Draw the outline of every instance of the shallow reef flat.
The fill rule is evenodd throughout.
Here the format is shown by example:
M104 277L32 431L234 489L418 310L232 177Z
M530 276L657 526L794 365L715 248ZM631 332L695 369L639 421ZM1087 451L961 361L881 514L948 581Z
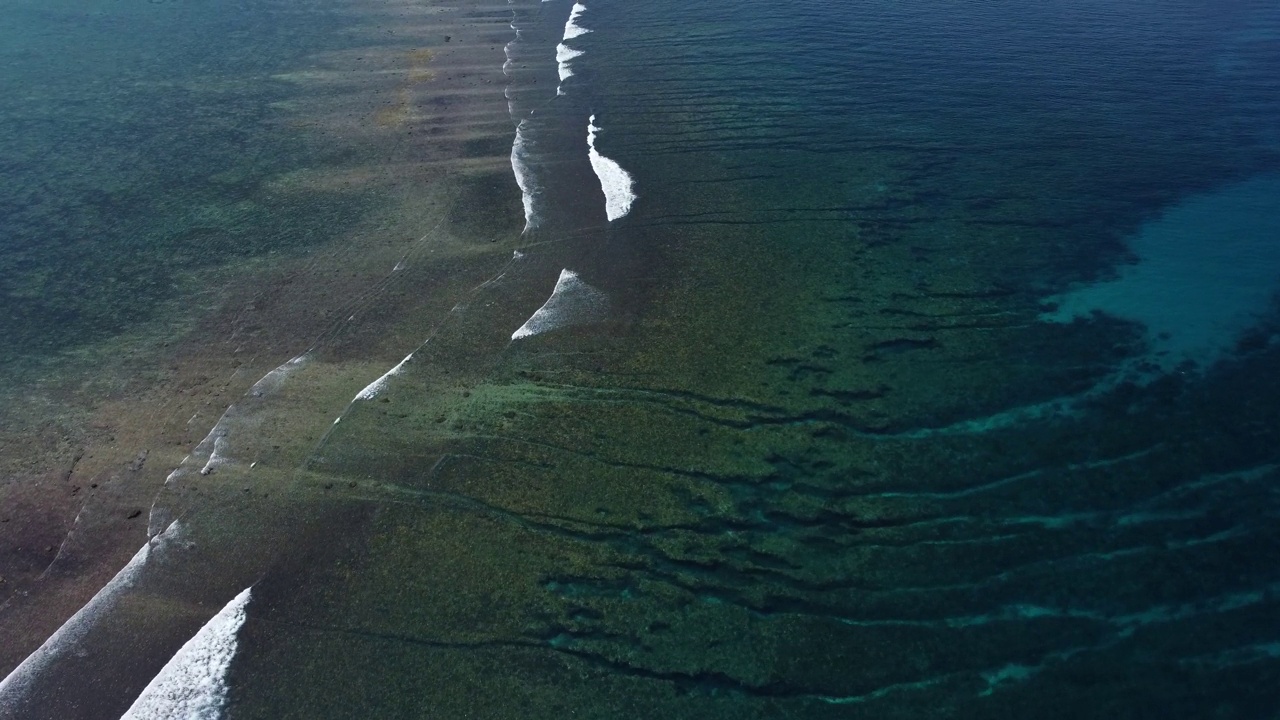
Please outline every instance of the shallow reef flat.
M160 515L172 518L218 504L217 498L282 494L284 480L263 480L278 466L294 469L353 394L384 370L382 358L398 357L424 337L466 291L508 260L520 199L507 165L510 132L502 81L502 47L492 37L510 18L481 9L317 3L305 8L261 7L262 14L309 29L257 66L190 70L153 94L182 93L206 116L193 133L200 140L204 124L249 122L236 114L251 106L253 153L228 164L225 157L183 159L184 183L152 205L154 233L137 238L132 254L114 258L109 236L101 242L99 272L156 272L164 281L144 314L135 310L127 287L118 296L79 298L119 317L119 324L103 326L91 313L74 319L94 331L58 340L52 351L14 339L6 348L0 455L0 608L0 666L7 675L110 580L157 530ZM299 356L307 360L290 379L298 393L263 400L254 387ZM180 470L220 437L228 464L192 481ZM71 254L43 259L47 276L84 273L85 257ZM232 484L230 469L240 463L260 472L249 483ZM62 328L34 315L31 332L61 333ZM177 21L166 6L150 9L158 26ZM103 103L91 87L77 90L89 105ZM115 222L144 234L124 209ZM34 211L77 194L71 186ZM394 124L380 121L389 106L398 115ZM23 216L34 232L43 226L30 214ZM176 170L160 166L156 183ZM240 42L273 42L252 34Z
M366 518L358 534L302 554L262 596L280 599L247 622L229 717L336 716L369 707L386 716L414 716L424 708L491 717L617 716L670 717L1001 717L1092 715L1102 705L1214 708L1223 685L1241 690L1237 707L1247 715L1268 695L1244 689L1268 676L1270 649L1254 633L1275 608L1273 504L1267 487L1280 471L1270 455L1275 385L1249 381L1275 351L1257 352L1194 383L1171 377L1143 386L1108 383L1116 349L1134 341L1126 326L1090 328L1096 342L1081 344L1070 329L1037 323L1038 297L993 262L968 262L959 244L938 253L831 234L828 224L795 221L747 229L662 228L662 251L681 271L646 284L647 309L625 328L570 329L523 339L480 373L455 364L450 333L376 401L354 407L329 437L311 487ZM901 220L922 237L939 235L938 221L928 216ZM688 160L700 172L721 172L703 157ZM1001 248L980 244L983 257L1002 257ZM657 233L639 218L632 234ZM1248 408L1224 424L1225 408Z

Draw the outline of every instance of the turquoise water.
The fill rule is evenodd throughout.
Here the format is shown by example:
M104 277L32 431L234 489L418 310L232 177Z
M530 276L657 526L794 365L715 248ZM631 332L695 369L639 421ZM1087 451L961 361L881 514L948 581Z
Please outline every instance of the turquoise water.
M1230 355L1240 342L1255 336L1275 310L1275 279L1280 273L1280 256L1274 250L1280 234L1280 216L1273 212L1276 197L1280 197L1280 184L1274 176L1263 175L1207 193L1192 196L1170 208L1126 243L1136 262L1119 268L1116 278L1083 285L1060 298L1049 318L1066 322L1099 313L1142 324L1151 342L1147 353L1166 370L1185 365L1202 368Z
M902 3L553 1L467 10L508 58L501 198L505 222L479 221L456 256L425 243L405 256L412 276L387 285L441 298L418 307L371 299L367 315L405 313L394 340L376 350L319 340L248 389L166 481L149 512L151 541L80 619L0 686L0 709L18 717L166 717L180 706L221 718L435 717L880 718L1272 717L1280 703L1279 540L1280 398L1275 291L1280 285L1279 11L1267 3ZM355 355L364 365L346 375L329 368ZM203 695L172 690L207 678ZM469 278L449 287L441 266Z

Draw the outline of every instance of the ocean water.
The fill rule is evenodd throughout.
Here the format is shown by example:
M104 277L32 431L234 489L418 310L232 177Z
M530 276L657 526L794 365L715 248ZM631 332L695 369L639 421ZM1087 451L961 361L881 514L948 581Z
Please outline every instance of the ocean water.
M293 33L285 23L294 11L273 3L246 3L231 12L225 7L199 7L187 3L134 1L102 6L70 1L11 3L0 31L4 38L3 107L3 272L5 300L3 362L54 354L127 331L156 315L182 286L185 276L239 257L256 256L321 239L362 211L357 203L335 196L317 198L307 212L280 213L283 201L265 185L268 178L322 158L322 150L265 131L281 82L270 77L292 58L307 53L332 23L321 3L312 4L313 19Z
M0 717L471 718L1270 718L1280 709L1280 315L1280 9L1268 2L829 2L557 0L445 5L351 1L325 6L160 4L189 13L191 64L261 62L265 69L221 68L220 77L265 77L257 115L212 110L224 134L176 130L167 151L198 148L210 167L259 152L263 186L306 185L275 205L237 200L204 176L138 188L137 208L170 207L173 219L257 203L220 236L219 277L249 274L297 301L254 307L312 309L330 289L351 295L293 337L299 313L261 321L278 331L195 425L146 494L145 532L102 583L3 671ZM101 277L75 292L25 270L10 350L28 364L125 333L188 326L152 309L190 296L139 278L142 251L195 271L213 266L163 238L122 230L78 256L37 232L5 234L5 254L54 279L79 262L133 278L125 291ZM3 142L76 164L76 143L121 153L137 144L73 123L3 133ZM3 168L15 188L68 179L70 170L37 163ZM180 108L123 97L159 128L187 128ZM114 201L70 186L40 203L96 203L126 219ZM140 42L85 21L84 37L136 49ZM390 70L334 77L383 54ZM94 292L128 298L104 321ZM12 28L62 27L66 19L30 18ZM229 37L264 53L225 49Z

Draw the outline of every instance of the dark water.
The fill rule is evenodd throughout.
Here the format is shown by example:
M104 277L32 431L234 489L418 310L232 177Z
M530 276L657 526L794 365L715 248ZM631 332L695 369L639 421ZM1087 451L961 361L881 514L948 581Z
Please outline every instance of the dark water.
M202 641L230 651L174 658L169 667L214 676L210 717L1268 718L1280 711L1280 398L1275 291L1280 273L1280 12L1270 3L796 3L585 0L561 93L555 62L571 3L516 5L508 92L531 228L505 232L475 283L402 350L413 354L373 384L332 382L339 409L304 422L325 348L282 368L230 411L155 501L150 554L121 582L122 597L169 598L184 611L139 621L128 600L107 599L102 630L83 633L93 652L131 636L139 669L129 689L86 696L118 716L186 638L231 600ZM586 136L594 117L596 149L632 175L636 197L627 214L611 221ZM36 707L66 681L33 680ZM99 655L57 661L92 675ZM478 12L497 27L505 7Z

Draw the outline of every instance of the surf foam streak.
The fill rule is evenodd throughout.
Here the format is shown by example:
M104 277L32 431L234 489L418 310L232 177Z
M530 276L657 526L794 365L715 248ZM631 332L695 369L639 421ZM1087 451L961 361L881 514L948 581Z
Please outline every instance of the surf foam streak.
M581 17L586 7L580 3L575 3L572 9L571 14L566 24L565 33L563 39L568 40L582 35L591 32L591 30L581 27L577 22Z
M527 159L528 149L524 134L526 121L522 120L517 127L511 155L511 163L516 181L522 192L522 200L526 222L524 231L527 232L538 225L535 210L535 201L536 187L532 179Z
M268 373L250 388L247 394L252 397L262 397L278 389L288 377L305 364L310 357L305 353L291 359Z
M573 49L566 44L568 40L582 35L591 31L578 25L577 21L586 7L579 3L574 5L572 12L566 24L562 42L557 45L556 60L557 60L560 85L557 86L557 95L564 95L563 82L574 75L568 61L582 55L583 51Z
M282 364L266 374L251 387L239 401L229 406L206 436L165 479L165 486L197 469L201 475L210 475L219 466L230 462L228 437L238 422L242 424L253 415L255 409L263 400L276 392L294 372L303 367L310 359L309 353L304 353ZM153 536L172 519L167 512L158 512L154 504L148 519L148 533Z
M16 709L23 701L33 681L62 655L75 649L102 615L114 608L119 599L135 585L152 553L159 550L181 533L181 527L176 520L164 531L144 544L123 568L79 610L6 677L0 683L0 710Z
M558 68L559 80L561 84L574 74L568 62L584 54L583 51L573 49L569 47L564 43L560 43L557 47L556 59L558 64ZM563 95L564 93L562 86L557 86L557 95Z
M246 618L246 610L252 592L248 587L232 600L188 641L178 651L142 692L120 720L169 720L176 717L185 720L216 720L221 716L227 693L226 674L237 649L237 635Z
M385 386L389 378L399 374L402 370L405 364L412 358L414 353L411 352L395 366L367 386L356 395L352 402L359 400L367 400L375 398Z
M608 309L608 298L601 291L582 281L577 273L563 268L549 299L511 336L512 341L568 326L602 320Z
M227 437L232 423L243 415L246 410L244 401L229 406L216 424L181 465L167 476L166 484L186 473L189 469L187 462L194 457L198 463L202 457L205 461L199 472L203 475L209 475L216 466L226 462ZM247 391L244 397L249 403L266 397L277 391L292 373L306 364L310 356L304 353L284 363L266 374Z
M399 375L410 360L431 342L441 328L437 327L411 352L393 368L359 392L331 424L329 428L316 444L312 455L318 454L320 448L324 447L329 440L331 434L345 416L361 401L374 398L385 389L391 378ZM465 311L469 306L470 300L483 290L503 279L512 265L518 262L525 256L518 249L502 271L471 289L466 297L455 305L448 313L451 315Z
M588 135L589 158L592 168L599 179L606 199L606 213L609 221L614 221L628 214L636 197L633 191L634 183L633 177L615 161L600 154L595 146L600 127L596 125L596 116L592 115L589 120Z

